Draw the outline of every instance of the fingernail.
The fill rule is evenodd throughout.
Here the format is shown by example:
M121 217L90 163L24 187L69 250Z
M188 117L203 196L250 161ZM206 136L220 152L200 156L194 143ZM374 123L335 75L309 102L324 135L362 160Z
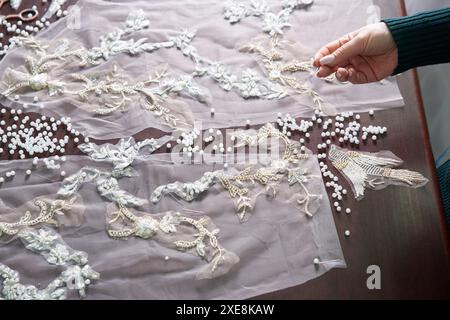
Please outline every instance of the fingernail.
M335 56L331 54L331 55L326 56L321 59L320 61L321 65L328 65L334 61L335 60Z

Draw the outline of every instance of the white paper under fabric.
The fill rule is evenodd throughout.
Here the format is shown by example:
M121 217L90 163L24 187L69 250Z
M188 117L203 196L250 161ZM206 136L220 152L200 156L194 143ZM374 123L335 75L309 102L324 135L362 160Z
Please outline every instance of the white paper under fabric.
M137 209L142 212L157 213L172 211L198 218L207 215L219 230L218 241L223 248L239 257L239 261L224 275L211 279L196 280L197 275L205 268L205 262L196 255L165 247L156 241L134 237L123 240L113 240L107 235L105 220L111 203L99 194L94 184L84 183L77 194L82 200L85 211L81 225L66 224L57 229L64 241L72 248L86 252L89 256L89 265L102 276L88 289L86 299L241 299L297 285L321 275L332 268L346 266L344 261L327 196L323 197L319 209L312 218L298 212L295 203L290 204L262 196L258 197L254 207L258 209L246 223L239 222L234 211L234 206L227 193L219 187L208 190L207 196L190 203L183 203L171 197L166 197L155 206L149 203ZM153 155L146 159L137 161L132 166L140 175L119 179L120 187L129 193L147 200L157 186L167 183L167 179L190 181L200 176L206 171L214 171L218 169L211 165L175 165L171 163L169 155ZM45 262L25 250L16 240L0 248L0 262L19 272L23 283L48 283L58 275ZM25 185L21 179L23 174L20 168L15 179L4 184L0 191L0 197L8 208L15 208L35 197L56 194L61 186L59 182L49 183L53 179L51 173L30 176L31 180ZM90 166L105 170L111 170L112 164L94 162L83 156L69 156L63 168L70 174L77 172L81 167ZM311 159L314 174L321 175L315 157ZM314 266L313 259L318 257L322 263ZM322 184L320 194L327 195ZM79 299L75 293L67 298ZM2 209L0 216L0 221L4 213Z
M246 81L251 81L253 75L268 82L255 54L239 52L238 45L265 35L261 27L261 20L257 17L249 17L233 25L223 17L223 3L209 0L197 1L189 0L180 5L179 1L139 1L131 3L124 1L79 1L80 10L79 29L76 25L76 17L69 16L60 20L38 35L37 39L53 43L64 38L89 48L99 46L99 37L123 26L129 12L135 9L142 9L150 22L149 27L127 36L125 40L146 38L149 43L161 43L179 34L182 29L196 31L195 36L190 43L205 60L221 62L236 74L246 73ZM293 95L277 98L245 99L234 90L226 91L213 79L214 75L193 78L203 88L208 89L211 99L201 102L182 96L171 99L170 104L174 110L182 108L176 104L188 105L193 119L202 120L204 128L242 125L249 118L254 124L273 121L273 110L300 116L312 115L311 102L308 97ZM289 55L301 61L308 61L317 49L329 41L366 24L370 17L366 10L373 2L369 0L345 1L316 0L308 10L295 10L289 17L290 28L283 28L283 40L291 44ZM44 114L71 116L74 124L83 127L93 138L109 138L129 136L150 126L168 131L172 131L150 112L143 112L138 99L133 97L128 110L119 110L107 116L94 116L82 102L66 95L49 97L46 92L32 92L25 90L25 94L20 93L20 101L32 102L34 95L38 95L46 107L39 111ZM353 111L358 112L400 106L403 102L395 80L387 80L383 83L356 86L345 84L330 84L309 74L308 80L326 103L335 107L337 111ZM56 73L63 74L108 70L115 62L126 76L132 79L144 79L166 63L173 75L186 75L195 71L195 63L175 47L163 48L133 55L122 53L108 57L108 61L97 66L80 69L61 70ZM0 63L0 72L4 73L8 68L15 69L23 65L27 53L24 48L12 50ZM278 1L269 1L270 11L277 12L283 8ZM213 118L210 112L212 106L216 110ZM30 103L30 110L37 107ZM244 92L251 96L256 92Z

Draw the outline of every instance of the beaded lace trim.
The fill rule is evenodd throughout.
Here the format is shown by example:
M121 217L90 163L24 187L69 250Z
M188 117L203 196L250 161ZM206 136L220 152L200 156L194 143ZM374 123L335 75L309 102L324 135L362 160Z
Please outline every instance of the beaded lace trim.
M138 214L123 206L119 206L118 210L112 213L107 232L113 238L121 239L135 236L144 239L153 239L181 251L192 251L201 258L206 260L209 263L207 267L197 275L197 279L214 278L227 272L239 259L236 255L225 250L219 243L217 237L220 229L210 227L211 223L209 217L193 218L182 215L177 212L168 212L157 215L161 218L157 218L154 214ZM112 227L119 222L121 222L121 228ZM188 227L188 233L182 226Z
M265 0L238 1L230 0L225 3L223 14L226 19L233 24L238 22L247 17L252 16L257 17L263 20L262 31L268 33L271 37L283 34L283 29L290 27L289 19L291 14L296 10L309 8L313 4L313 0L286 0L282 2L282 10L277 13L271 12L270 9Z
M160 71L155 72L155 74L142 81L134 81L123 76L121 77L116 64L111 71L91 75L81 74L72 74L73 81L82 82L82 87L67 89L65 93L78 96L81 100L86 101L91 103L94 99L100 99L107 102L102 103L102 106L95 109L94 112L100 115L107 115L117 111L125 111L129 106L132 96L141 95L145 100L143 107L144 109L152 112L155 117L160 118L168 125L174 128L181 125L189 127L191 124L186 123L179 119L173 114L166 100L172 95L176 95L183 94L201 102L206 102L208 95L207 90L197 85L194 81L192 77L187 75L175 77L169 76L165 67Z
M137 159L145 159L145 155L140 154L141 149L146 148L149 155L159 147L155 139L147 139L136 143L133 138L122 139L115 145L107 144L100 146L90 143L79 145L80 150L87 154L93 160L99 162L111 162L113 166L111 172L90 167L84 167L74 174L64 179L58 194L62 196L68 197L76 194L84 183L91 182L95 184L100 195L112 202L122 206L140 206L146 204L147 200L136 197L121 189L117 179L124 177L129 177L133 176L133 170L130 165Z
M65 244L59 236L53 231L49 229L25 229L20 232L19 236L26 248L43 256L49 264L66 267L59 276L49 284L46 288L41 290L34 286L21 284L18 272L5 265L0 263L0 277L2 284L1 298L8 300L59 300L66 299L68 290L77 290L81 298L86 297L86 290L93 280L99 279L99 274L88 265L88 257L86 253L81 251L75 251Z
M412 187L417 187L423 185L429 181L420 173L408 170L391 168L401 165L402 161L399 159L383 157L371 154L365 154L358 152L341 149L333 145L330 150L329 157L333 165L346 176L352 185L355 194L355 198L360 198L364 196L365 188L367 187L374 189L382 185L400 183Z
M58 226L58 222L55 218L56 215L62 215L71 210L77 199L75 196L66 200L36 200L34 204L39 210L38 214L33 214L29 211L25 212L23 216L18 221L12 222L0 222L0 237L5 236L13 236L18 234L22 229L42 224L48 224Z
M295 60L289 61L285 61L281 49L280 40L277 36L270 39L269 47L267 47L260 41L254 41L242 46L239 50L243 52L255 54L259 56L260 62L264 69L266 75L268 76L269 80L277 83L293 91L297 94L305 95L311 98L316 108L322 111L323 100L316 91L313 90L307 80L301 80L294 76L295 73L301 72L313 75L315 74L315 70L312 64L312 61L301 61ZM334 81L335 77L333 75L325 78L325 81L330 83Z
M249 197L249 190L257 183L267 191L271 190L274 197L276 196L276 187L283 179L287 179L289 186L300 184L303 198L299 198L297 202L300 206L302 211L311 217L317 211L318 207L311 204L317 202L323 198L318 190L312 191L308 190L307 183L312 179L322 179L317 175L313 175L309 174L308 170L297 167L293 168L289 168L289 164L297 164L301 160L305 160L309 158L309 154L302 154L295 143L289 140L286 135L275 129L272 124L268 124L261 128L256 135L241 135L240 138L244 144L251 145L257 144L263 139L274 137L278 138L285 143L285 147L282 159L278 160L272 161L269 166L257 169L249 167L234 175L227 174L223 171L206 172L200 179L190 183L176 182L160 186L154 190L150 198L151 202L158 203L165 194L172 194L188 202L193 201L217 183L220 183L223 188L228 192L230 197L235 199L235 210L240 221L244 222L250 219L248 215L253 208L253 202L256 200Z

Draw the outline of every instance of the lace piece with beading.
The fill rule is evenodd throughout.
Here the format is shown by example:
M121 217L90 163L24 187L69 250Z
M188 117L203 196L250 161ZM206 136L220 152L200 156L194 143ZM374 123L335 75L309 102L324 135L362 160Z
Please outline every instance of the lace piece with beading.
M155 72L155 74L142 81L135 81L123 76L124 72L119 72L116 64L112 70L95 74L74 74L70 77L76 82L68 84L65 93L77 96L81 101L85 101L91 104L101 105L93 111L100 115L107 115L117 111L126 111L133 102L132 97L139 96L145 101L141 104L143 109L151 112L156 118L160 118L168 126L174 128L192 128L191 112L188 110L177 110L167 101L169 97L176 95L184 95L201 102L205 102L210 98L207 90L199 86L195 82L191 76L187 75L172 77L168 75L165 67L160 71ZM79 81L83 86L76 85Z
M302 80L294 76L297 73L304 73L308 75L314 75L316 72L311 60L307 61L300 61L295 59L287 62L281 49L281 42L279 37L274 37L269 40L269 46L267 47L262 40L254 40L242 46L238 49L242 52L257 54L260 59L260 64L270 81L276 82L297 94L304 95L312 99L314 107L320 111L324 111L324 100L318 93L311 88L311 84L306 79ZM331 83L336 79L334 75L324 78L326 82Z
M239 136L243 144L250 145L255 145L266 139L273 137L283 141L285 145L281 159L271 161L268 166L256 169L250 166L241 171L231 175L223 171L206 172L200 179L190 183L176 182L157 187L150 196L151 203L158 203L164 195L171 194L189 202L194 200L218 183L223 187L234 201L236 214L241 222L247 221L254 206L255 199L264 191L270 191L274 198L277 194L277 188L284 179L290 187L300 185L297 202L301 211L312 217L319 207L322 196L316 187L314 191L308 190L308 182L314 179L320 181L322 177L310 173L307 169L301 167L301 161L309 160L309 154L301 153L298 145L288 139L286 135L275 129L272 124L267 124L254 135L243 134ZM259 190L254 190L257 185L263 187Z
M277 13L271 12L270 9L265 0L238 1L234 0L230 0L225 3L223 12L225 19L229 20L229 22L233 24L238 22L247 17L252 16L257 17L263 20L262 31L267 33L271 36L282 35L285 28L291 27L289 20L290 15L296 10L309 8L313 4L313 0L285 0L282 4L282 9Z
M429 181L421 173L403 169L392 169L400 165L404 162L389 151L384 151L377 153L366 153L346 150L333 145L330 150L328 155L334 167L343 173L343 174L351 184L356 198L361 199L364 195L366 187L373 189L380 189L392 184L406 186L416 188L424 185Z
M78 196L74 195L65 199L50 200L43 198L34 201L34 204L38 210L38 212L34 213L27 211L18 219L14 219L13 221L3 221L0 220L0 238L5 237L10 238L18 234L22 230L26 228L33 227L43 224L58 226L59 224L57 217L59 216L63 216L70 212L75 204L81 202ZM9 216L8 212L1 215L4 216Z
M218 239L219 229L215 228L211 221L208 217L194 218L183 215L177 212L168 212L157 214L151 214L134 211L123 206L119 206L117 210L112 210L108 224L108 233L112 238L121 239L127 238L133 236L145 239L152 239L162 244L176 249L181 251L192 252L209 263L206 267L197 274L197 279L212 279L227 273L233 265L239 262L239 258L233 253L226 250L219 244Z
M99 146L92 143L86 143L79 146L80 150L88 155L93 161L100 162L112 163L113 168L109 171L91 167L83 167L76 173L64 179L61 187L58 193L61 196L68 197L77 193L83 184L90 182L95 184L100 195L109 200L121 206L132 207L140 206L146 204L147 200L136 197L121 189L117 179L124 177L132 177L134 174L131 164L137 159L144 159L159 147L155 139L146 139L140 142L135 142L133 137L126 139L121 139L116 145L106 144ZM140 151L145 148L147 153L147 156Z
M92 281L99 279L99 274L88 265L88 257L86 253L81 251L75 251L64 243L58 234L50 229L24 229L19 233L19 237L27 249L41 255L49 264L64 267L64 269L58 277L49 284L46 288L41 290L34 286L21 284L18 272L5 265L0 263L0 280L2 284L1 298L8 300L59 300L66 299L69 290L76 290L81 298L85 298L87 287L91 285Z

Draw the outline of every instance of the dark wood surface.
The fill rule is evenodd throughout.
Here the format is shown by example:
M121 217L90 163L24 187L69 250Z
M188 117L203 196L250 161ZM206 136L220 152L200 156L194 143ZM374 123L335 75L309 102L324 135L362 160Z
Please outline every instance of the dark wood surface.
M410 169L419 171L431 180L424 188L416 189L389 187L380 191L368 191L366 197L357 203L349 198L345 200L346 207L352 208L352 213L348 215L344 213L333 214L346 261L348 265L348 269L335 269L318 278L299 286L263 295L256 298L267 299L387 299L450 298L449 249L449 238L445 224L426 124L423 109L423 105L416 73L411 71L406 73L399 78L399 84L406 103L406 107L376 112L374 119L369 120L368 115L362 115L361 120L363 124L375 123L388 127L388 133L386 137L375 144L371 142L361 146L361 150L367 151L390 150L405 161L405 166ZM366 270L369 265L378 265L381 269L381 290L369 290L366 286L367 275ZM375 2L381 7L383 17L401 15L404 11L402 2L383 0ZM147 129L134 136L139 140L149 137L159 137L165 133L154 129ZM322 140L318 137L312 137L309 146L315 152L315 146ZM73 146L67 149L67 154L79 154L78 150ZM347 229L351 231L351 237L345 237L343 232ZM22 4L35 3L40 5L41 1L26 1ZM1 159L8 159L8 155L3 154ZM159 152L166 152L164 146ZM344 183L345 188L350 188Z

